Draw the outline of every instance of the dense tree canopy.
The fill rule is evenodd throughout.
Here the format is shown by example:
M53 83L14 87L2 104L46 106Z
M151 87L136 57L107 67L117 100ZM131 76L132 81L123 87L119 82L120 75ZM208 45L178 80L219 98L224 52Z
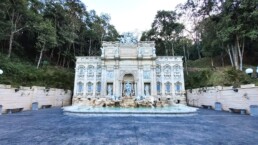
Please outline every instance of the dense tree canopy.
M7 57L17 56L21 56L25 59L32 61L39 67L43 62L48 62L52 64L69 68L70 66L74 65L75 57L83 55L87 56L92 55L98 55L100 52L100 48L102 41L113 41L118 40L119 35L114 26L110 24L110 16L106 14L97 15L94 10L88 11L86 10L86 6L79 0L50 0L46 1L34 0L0 0L0 52L6 54Z
M178 51L174 49L178 48L178 45L180 41L180 33L181 35L183 28L184 30L184 25L180 23L177 22L178 19L180 15L173 11L167 11L161 10L163 11L158 11L152 24L152 28L149 31L143 32L141 39L142 41L145 40L151 40L156 42L157 52L160 55L179 55Z
M242 70L244 57L248 54L245 50L248 50L248 52L252 52L257 51L257 45L258 29L257 25L258 21L258 0L194 0L188 0L186 4L181 7L185 10L191 10L191 15L189 16L198 18L199 22L195 25L195 29L196 33L200 34L201 43L202 47L202 52L204 56L212 57L218 55L220 52L223 59L224 53L225 52L227 53L230 60L232 66L238 69Z
M212 67L213 65L213 58L219 56L220 56L222 65L224 65L224 58L228 58L232 66L239 70L243 70L243 62L245 57L252 56L253 52L257 52L257 47L258 29L257 25L258 21L258 0L188 0L185 4L179 5L177 11L158 11L154 20L153 19L152 27L150 30L143 32L141 40L155 40L158 55L183 55L188 59L199 59L202 57L210 57ZM184 26L181 19L183 15L190 23L194 29L190 30ZM187 33L191 36L182 35Z

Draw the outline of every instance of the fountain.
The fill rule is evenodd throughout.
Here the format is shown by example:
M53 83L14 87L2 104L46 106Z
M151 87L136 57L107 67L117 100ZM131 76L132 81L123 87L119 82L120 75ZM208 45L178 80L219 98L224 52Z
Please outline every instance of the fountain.
M182 56L157 56L156 53L155 42L151 41L143 41L141 42L131 41L131 37L125 37L119 42L103 42L100 56L84 56L76 57L75 79L74 90L73 105L69 107L64 107L65 114L102 115L109 114L131 115L135 114L162 115L183 114L187 114L196 112L196 108L187 107L185 94L184 83L183 65Z
M95 98L73 97L73 106L63 107L64 114L68 115L87 116L118 116L116 115L123 116L143 116L141 115L156 116L187 115L194 115L198 108L189 107L182 104L178 104L174 103L174 100L167 99L163 98L156 99L155 97L151 96L136 96L138 97L130 96L125 96L121 97L112 95L110 98L105 97L101 98Z

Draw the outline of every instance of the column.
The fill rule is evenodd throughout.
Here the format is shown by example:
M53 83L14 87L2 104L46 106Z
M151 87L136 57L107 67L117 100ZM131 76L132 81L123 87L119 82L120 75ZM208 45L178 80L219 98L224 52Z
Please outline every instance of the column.
M139 69L139 82L138 86L139 90L138 88L139 92L138 91L139 95L144 96L144 88L143 75L143 70L141 66Z
M97 76L97 72L96 70L94 74L94 78L93 81L94 79L93 86L93 91L92 89L93 93L93 97L96 97L96 87L97 79L96 74ZM97 69L97 65L94 66L95 70Z
M101 82L101 97L105 97L106 95L106 66L102 65L102 69Z
M151 69L151 77L152 75L151 84L151 96L157 96L157 83L155 69L156 67L153 65Z
M77 86L78 88L77 83L77 74L78 76L77 71L77 65L75 68L75 73L74 86L74 94L72 95L76 96L77 90Z
M120 88L120 89L119 93L120 91L119 96L124 97L122 95L123 89L123 85L121 80L119 80Z
M119 68L118 70L117 66L113 67L115 68L114 71L114 76L113 80L114 84L113 83L114 86L114 88L115 92L114 90L113 95L118 96L119 96L119 89L120 85L119 81L118 77L119 79Z
M87 71L84 72L83 85L83 95L84 97L88 95L86 95L87 93L87 82L88 80ZM87 68L89 67L87 66L84 67ZM86 70L88 69L84 69Z
M138 96L137 84L137 80L135 83L135 96Z
M179 69L181 70L180 73L181 77L180 81L182 84L182 91L186 92L185 91L185 84L184 77L183 66L180 65L181 68ZM182 62L181 61L181 63L182 63Z
M163 68L163 64L161 64L161 87L162 97L165 96L165 86L166 88L165 83L164 75Z

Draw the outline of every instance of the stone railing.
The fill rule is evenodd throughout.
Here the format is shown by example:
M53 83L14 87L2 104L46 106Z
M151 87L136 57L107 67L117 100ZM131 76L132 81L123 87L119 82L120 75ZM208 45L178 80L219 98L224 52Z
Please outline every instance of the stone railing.
M44 105L50 105L54 107L56 106L57 107L66 106L71 104L71 91L62 89L52 88L38 87L40 86L25 87L13 88L9 85L6 85L0 84L0 105L2 105L2 107L1 112L4 113L9 109L19 108L23 108L23 110L30 110L32 109L32 105L33 103L37 103L38 107L40 108Z
M245 109L249 114L250 112L250 106L253 105L258 105L258 86L257 88L254 84L251 84L247 85L241 85L241 87L237 88L231 87L233 86L227 87L218 86L212 87L199 88L187 90L187 104L191 106L202 107L203 105L207 105L214 109L216 108L216 104L220 104L221 106L221 110L230 111L230 108L243 109Z

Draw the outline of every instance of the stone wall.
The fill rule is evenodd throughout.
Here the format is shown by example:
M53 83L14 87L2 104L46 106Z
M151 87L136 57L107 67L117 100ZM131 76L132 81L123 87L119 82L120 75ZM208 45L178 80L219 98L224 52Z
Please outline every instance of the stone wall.
M187 101L188 105L193 106L200 107L203 105L208 105L212 106L213 110L215 107L215 102L220 102L222 105L222 110L229 111L229 108L243 109L247 109L247 113L250 113L250 105L258 105L258 87L252 84L248 84L250 85L243 85L242 84L240 88L226 87L217 86L215 87L209 87L187 90Z
M58 107L71 105L71 92L70 90L66 90L54 88L48 88L36 86L29 87L25 87L13 88L9 85L4 85L0 84L0 105L2 105L2 112L5 113L7 108L8 109L19 108L23 108L23 110L31 110L32 104L34 102L38 102L38 107L41 108L43 104L44 105L51 105L54 107Z

